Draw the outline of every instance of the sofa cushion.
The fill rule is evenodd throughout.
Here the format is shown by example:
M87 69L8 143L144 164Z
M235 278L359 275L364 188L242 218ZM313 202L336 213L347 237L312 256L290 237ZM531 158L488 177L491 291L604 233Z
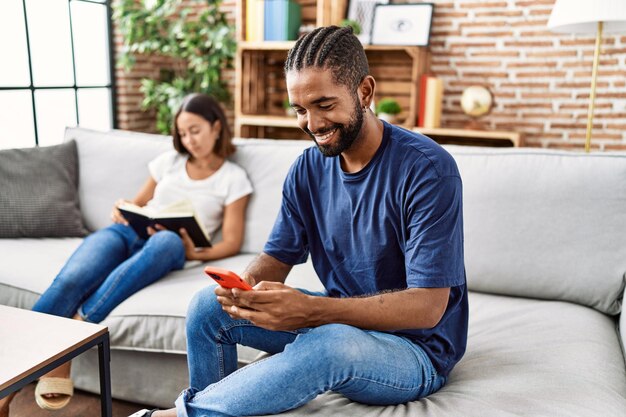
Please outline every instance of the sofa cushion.
M184 323L189 302L196 292L202 288L215 283L203 273L204 264L197 262L187 264L185 269L171 273L157 282L141 290L123 302L101 323L109 327L111 334L111 347L117 349L184 354L186 350ZM74 237L73 239L0 239L0 252L2 256L2 268L0 268L0 304L30 309L41 293L45 291L66 261L83 240ZM316 291L322 288L310 263L296 266L286 281L289 285ZM240 274L256 255L252 254L243 254L210 263L214 266L228 268ZM244 361L253 360L255 353L241 359Z
M186 354L185 319L189 303L195 294L201 289L215 283L203 273L203 265L199 264L192 267L170 273L156 283L145 288L131 296L112 311L102 324L107 325L111 333L111 344L116 349ZM240 274L255 255L239 255L226 260L210 262L213 266L226 267Z
M313 141L240 139L234 141L237 147L237 151L231 159L246 170L253 185L254 191L249 204L246 219L245 236L241 252L254 253L261 252L274 224L282 199L282 185L289 169L298 156L307 148L313 145Z
M110 328L112 346L117 349L175 353L184 354L186 350L185 329L184 323L189 303L197 291L215 283L203 273L204 263L196 266L173 272L152 285L135 294L115 308L103 323ZM289 285L318 291L321 286L315 275L312 265L300 265L294 277L286 279ZM212 261L211 266L226 268L241 274L256 255L252 254L242 254L222 260ZM247 357L244 361L253 359L253 357Z
M615 153L592 154L526 149L490 149L454 147L447 147L457 161L463 181L464 199L465 259L469 289L482 292L575 302L611 314L620 313L626 267L626 186L626 155Z
M149 162L164 151L172 149L171 139L167 136L141 133L136 133L121 131L103 132L90 130L82 128L67 128L65 134L65 141L74 139L77 143L79 159L81 165L78 191L84 222L88 229L93 231L108 226L110 222L110 212L115 201L120 198L133 199L150 175L147 166Z
M528 417L563 416L603 417L624 415L626 408L626 371L613 319L588 307L557 301L542 301L470 292L470 321L467 353L451 373L447 385L438 392L424 399L397 406L375 407L355 403L336 393L324 394L302 407L280 415L284 416L375 417L381 416L394 417L416 416L425 417L456 416L524 416Z
M65 262L83 240L79 238L23 238L21 239L0 239L0 251L2 261L0 271L0 304L23 308L31 308L40 295L50 284Z
M626 195L622 179L626 177L626 156L622 154L583 154L527 149L507 150L448 146L457 161L463 178L466 264L469 289L500 294L572 301L612 314L620 312L626 267L626 233L626 210L622 210ZM170 138L160 135L116 131L105 133L76 128L66 130L66 139L76 138L81 164L79 195L85 223L92 230L108 225L111 205L118 197L132 198L148 176L147 163L158 154L171 148ZM247 171L255 189L248 210L242 253L256 253L261 251L280 207L282 182L291 164L312 141L235 140L238 150L232 159ZM112 176L108 169L113 163L117 174Z
M31 237L77 237L86 235L86 230L82 222L77 191L78 183L78 164L76 144L74 141L55 146L5 150L0 151L0 224L0 238Z
M110 224L109 214L113 203L120 198L132 199L149 176L147 165L157 155L172 148L171 138L167 136L118 130L107 132L94 131L82 128L67 128L64 140L77 140L79 158L85 169L80 171L79 194L84 222L90 230L97 230ZM247 212L244 240L241 253L259 253L262 249L274 223L282 198L282 184L291 165L305 148L312 146L312 141L247 139L234 139L238 151L230 158L246 170L254 189ZM116 173L115 177L110 175L110 165L115 163Z

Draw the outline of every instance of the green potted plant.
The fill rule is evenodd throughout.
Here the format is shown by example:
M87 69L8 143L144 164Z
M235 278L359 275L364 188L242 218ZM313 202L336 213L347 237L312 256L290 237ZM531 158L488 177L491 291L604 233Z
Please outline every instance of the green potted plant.
M345 19L341 21L340 26L341 27L352 27L354 35L360 35L362 31L362 28L358 21L347 19Z
M376 106L376 110L377 116L381 119L386 121L390 123L395 123L398 115L402 110L399 104L395 99L389 98L383 98L378 102Z
M141 106L145 109L155 109L157 118L157 130L162 133L169 133L174 113L185 95L192 92L201 92L211 95L224 104L230 102L230 95L226 81L222 77L222 71L227 68L233 68L233 61L236 51L236 44L233 26L228 24L225 13L220 10L221 0L200 0L186 1L184 8L179 0L156 0L147 5L145 1L121 0L115 3L114 14L124 41L122 52L118 64L128 70L135 64L135 54L156 54L173 58L175 62L172 69L162 70L159 79L142 78L140 91L145 95Z

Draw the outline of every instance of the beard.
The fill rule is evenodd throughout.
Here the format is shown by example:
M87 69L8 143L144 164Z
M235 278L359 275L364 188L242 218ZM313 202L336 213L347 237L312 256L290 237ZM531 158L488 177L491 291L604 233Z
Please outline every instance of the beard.
M320 135L337 129L337 139L334 144L322 145L318 144L313 134L309 129L305 127L304 130L315 142L320 152L327 157L334 157L339 155L343 152L350 148L360 135L364 120L363 112L358 104L355 104L355 109L348 122L348 124L334 124L323 130L324 131L315 132Z

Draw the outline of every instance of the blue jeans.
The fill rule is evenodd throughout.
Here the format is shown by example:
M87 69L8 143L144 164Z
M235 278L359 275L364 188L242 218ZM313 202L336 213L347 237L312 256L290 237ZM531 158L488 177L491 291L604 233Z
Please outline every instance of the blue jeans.
M214 287L208 287L197 294L191 303L187 317L187 342L190 379L190 388L182 392L176 402L177 417L213 417L275 414L301 406L327 390L337 392L352 400L366 404L385 405L405 403L429 395L443 386L446 379L438 374L423 349L403 337L379 331L367 331L343 324L332 324L295 331L273 331L262 329L245 320L233 320L223 311L214 294ZM266 351L274 355L237 370L236 343Z
M77 313L86 321L99 323L119 304L136 292L161 278L169 272L183 267L185 260L185 251L180 237L172 231L160 231L146 240L139 238L129 226L114 224L89 235L69 259L52 283L35 304L32 310L64 317L72 317Z

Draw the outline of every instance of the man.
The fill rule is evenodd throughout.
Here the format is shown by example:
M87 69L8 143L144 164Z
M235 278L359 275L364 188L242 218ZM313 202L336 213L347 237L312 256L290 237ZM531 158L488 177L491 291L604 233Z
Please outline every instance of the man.
M357 402L382 405L399 404L425 397L443 387L450 371L465 352L468 315L463 253L461 182L455 162L443 149L426 137L381 122L369 109L376 89L362 46L349 28L323 27L301 38L289 52L285 68L290 105L296 110L299 125L318 145L305 151L293 165L285 181L282 207L263 253L249 265L242 277L256 287L253 291L227 290L220 287L202 290L191 303L187 323L188 355L191 387L179 396L175 409L137 414L156 417L232 416L274 414L303 405L325 391L336 391ZM305 262L309 255L327 293L317 294L297 290L283 284L293 265ZM236 343L267 351L275 355L237 370Z

